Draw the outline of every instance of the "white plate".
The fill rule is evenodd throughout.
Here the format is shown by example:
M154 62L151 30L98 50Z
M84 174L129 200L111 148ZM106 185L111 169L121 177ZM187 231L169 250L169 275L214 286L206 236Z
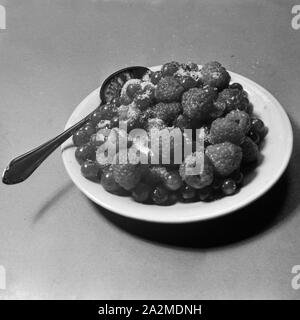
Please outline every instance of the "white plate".
M75 148L69 146L73 144L70 138L62 147L62 156L65 167L68 173L75 184L86 196L99 205L111 211L127 217L148 221L164 223L178 223L198 221L214 218L227 214L243 207L252 202L261 196L273 186L283 173L287 166L292 152L293 137L291 125L287 115L280 103L266 90L254 82L236 73L230 72L232 78L232 82L240 82L249 95L250 100L253 104L255 113L268 125L269 131L262 149L263 160L261 164L256 168L251 177L248 177L248 183L235 195L207 203L203 202L187 203L178 203L172 206L168 206L146 205L135 202L129 197L122 197L108 193L101 185L90 181L84 178L80 172L80 167L76 161L74 156ZM65 128L69 127L97 107L100 102L98 94L100 88L97 88L82 101L76 108L70 117ZM160 66L151 68L153 70L158 70Z

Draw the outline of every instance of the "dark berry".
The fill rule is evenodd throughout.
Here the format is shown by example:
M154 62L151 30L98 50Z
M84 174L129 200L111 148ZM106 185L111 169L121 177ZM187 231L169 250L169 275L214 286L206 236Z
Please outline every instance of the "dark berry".
M241 185L243 182L244 176L242 172L238 172L235 176L234 179L237 185Z
M188 185L184 185L181 190L181 195L184 200L190 200L194 198L196 194L196 190L190 186Z
M252 140L252 141L258 145L260 142L260 136L255 132L251 130L250 130L248 134L248 135Z
M109 169L108 169L104 171L101 176L101 183L104 189L110 192L115 192L119 190L120 188L120 186L116 183L114 178L113 175L113 171Z
M228 196L229 195L233 195L236 191L237 188L236 183L233 179L227 178L229 179L224 180L223 184L222 185L222 190L224 194Z
M198 197L200 201L206 201L210 199L212 194L212 190L211 187L207 187L200 189L198 192Z
M83 132L85 132L86 135L90 137L90 136L96 132L96 129L93 123L89 122L85 124L82 128Z
M96 149L94 145L90 143L87 143L83 145L78 147L75 152L75 156L80 165L81 164L85 161L88 160L92 160L94 161L96 157L96 152L95 154Z
M165 203L168 199L168 191L164 188L160 186L158 186L153 190L152 195L152 199L154 203L160 205Z
M222 186L223 180L219 178L215 178L212 184L212 188L215 190L219 190L221 187Z
M132 83L127 86L127 88L126 93L129 98L133 99L137 93L141 90L141 88L140 84L136 83Z
M251 121L251 127L252 131L253 131L260 135L264 130L265 126L263 121L262 120L257 118L253 118Z
M179 189L182 185L182 180L180 176L177 172L171 172L166 175L164 183L165 183L166 188L168 188L170 190L175 191Z
M241 91L243 90L243 88L241 84L237 83L233 83L228 87L231 89L237 89Z
M167 204L167 205L171 205L175 204L178 200L177 194L175 193L170 193L168 197Z
M118 127L119 125L119 118L120 117L116 116L112 118L110 122L110 128Z
M133 197L135 201L140 202L144 202L148 199L151 192L151 188L147 184L141 183L139 183L136 188L132 191L132 197Z
M87 135L85 131L82 130L82 128L80 129L74 133L73 137L73 141L74 145L78 147L83 145L88 142L89 142L90 138L89 135Z
M119 97L117 97L113 98L110 102L110 105L114 108L118 108L121 104L120 99Z
M157 72L153 72L151 75L151 82L155 85L157 84L162 77L162 75L161 71L155 71Z
M180 64L177 62L173 61L171 62L165 63L162 67L161 71L163 76L172 76L179 68Z
M101 118L101 113L100 109L96 109L92 114L90 117L90 121L95 125L96 125L101 121L102 117Z
M118 114L117 109L117 108L110 104L105 104L107 105L103 105L100 112L101 112L101 115L102 119L106 120L110 120L111 119Z
M84 177L91 180L95 181L99 180L99 165L94 161L88 160L84 162L83 163L81 166L81 172Z

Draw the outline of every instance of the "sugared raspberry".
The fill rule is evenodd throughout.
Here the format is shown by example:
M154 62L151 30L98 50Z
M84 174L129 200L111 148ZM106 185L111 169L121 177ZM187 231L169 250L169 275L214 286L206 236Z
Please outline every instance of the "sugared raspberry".
M214 167L215 172L222 176L228 176L234 171L239 168L242 158L242 151L240 147L233 144L229 142L222 143L208 146L205 153L208 157Z
M121 163L126 161L129 162L127 158L123 156L121 160L119 157L119 153L116 158L117 159L117 163L116 164L112 164L113 174L115 181L122 187L126 190L132 190L139 182L141 178L142 174L142 168L140 164L125 163Z
M249 131L251 124L250 118L248 114L246 112L238 110L233 110L225 116L225 119L236 122L240 128L245 134Z
M208 159L203 152L194 152L194 153L186 157L183 164L180 167L179 171L180 175L185 182L189 185L194 188L199 189L203 188L209 185L213 182L213 167Z
M247 97L245 96L244 92L237 89L233 89L229 88L230 89L225 89L221 92L220 92L215 104L218 108L223 109L225 113L229 113L230 111L238 109L247 112L249 108L249 101Z
M182 107L180 103L179 102L165 103L161 102L157 104L152 108L153 117L163 120L166 124L171 125L172 125L172 123L182 111Z
M155 96L158 102L171 102L180 101L182 93L184 92L184 89L180 84L174 77L170 76L166 76L166 77L161 78L157 85L155 92Z
M210 86L218 88L220 91L225 88L228 87L230 80L230 76L228 72L226 70L219 62L214 61L204 64L201 70L202 77L204 84L206 84Z
M242 130L237 122L230 120L226 118L217 118L212 122L210 130L210 141L212 144L216 144L221 143L227 141L233 143L237 145L241 144L245 136L244 132Z
M207 87L203 88L193 88L184 93L182 97L183 114L187 117L194 120L195 119L203 121L207 120L210 116L210 115L214 110L213 103L217 96L217 93L215 89L211 87Z

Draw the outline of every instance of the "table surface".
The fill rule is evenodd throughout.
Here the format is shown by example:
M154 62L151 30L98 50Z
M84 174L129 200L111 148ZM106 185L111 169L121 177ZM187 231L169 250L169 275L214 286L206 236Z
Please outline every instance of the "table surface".
M0 185L0 263L6 270L6 290L0 289L0 298L33 299L219 299L300 299L300 292L291 287L292 267L300 264L300 180L298 164L300 160L300 86L300 31L291 27L291 9L295 1L265 0L238 1L154 0L54 0L0 1L6 7L7 29L0 31L0 137L0 164L3 169L10 159L40 144L61 131L75 106L111 72L126 65L156 65L169 60L204 62L217 59L231 70L250 78L265 87L282 103L292 120L295 142L291 162L283 177L270 192L250 206L225 218L200 224L174 226L144 223L123 218L94 205L71 182L63 166L60 151L56 151L29 180L14 186Z

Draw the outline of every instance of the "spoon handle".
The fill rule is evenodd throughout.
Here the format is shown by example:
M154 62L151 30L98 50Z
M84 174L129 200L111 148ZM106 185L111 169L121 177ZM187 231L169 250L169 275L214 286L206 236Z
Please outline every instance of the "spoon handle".
M79 129L89 120L91 113L90 114L54 138L48 141L36 148L24 154L19 156L12 160L4 171L2 177L2 182L9 185L19 183L27 179L39 166L48 156Z

